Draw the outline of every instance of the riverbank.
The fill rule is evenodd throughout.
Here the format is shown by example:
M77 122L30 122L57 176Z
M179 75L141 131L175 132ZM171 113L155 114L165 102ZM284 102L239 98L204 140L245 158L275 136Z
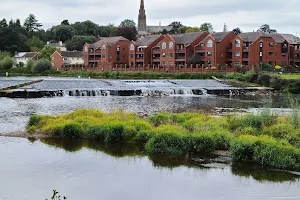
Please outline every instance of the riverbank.
M264 166L280 169L300 171L300 134L298 130L300 122L298 118L294 116L288 117L278 117L267 111L263 112L258 115L229 116L216 118L206 115L193 113L175 114L169 114L163 113L148 117L141 118L134 114L129 114L121 112L115 112L107 114L94 110L80 110L72 113L55 117L45 116L32 116L29 121L27 129L28 133L42 135L49 137L56 137L73 139L78 138L99 140L109 144L116 144L122 142L139 144L144 146L145 152L151 155L163 155L176 156L197 155L203 153L211 153L219 150L231 152L233 160L240 161L249 161L256 162Z

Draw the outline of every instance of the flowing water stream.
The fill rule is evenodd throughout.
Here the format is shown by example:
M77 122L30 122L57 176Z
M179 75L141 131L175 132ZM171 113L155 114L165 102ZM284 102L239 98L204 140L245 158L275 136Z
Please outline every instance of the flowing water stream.
M207 164L199 163L193 158L172 159L146 156L139 147L131 145L104 145L96 141L76 140L45 140L38 141L16 138L0 137L0 157L2 161L0 165L0 199L8 199L17 200L21 199L42 200L51 196L51 191L55 189L72 200L120 199L141 200L154 199L159 200L176 199L228 199L232 200L273 199L300 199L300 193L299 176L292 173L269 170L250 164L239 164L219 158L203 155L200 159L211 160ZM141 115L150 115L158 112L213 111L220 109L240 109L253 112L267 106L286 113L290 111L288 99L283 95L262 96L258 95L250 96L219 96L207 94L207 89L216 88L229 88L231 87L212 80L145 80L141 81L133 80L104 80L42 77L45 81L22 88L28 90L59 90L65 92L62 97L27 99L0 98L0 133L8 134L12 132L24 130L29 116L33 114L56 115L82 109L97 109L107 112L118 110L137 113ZM95 95L70 95L70 91L117 91L141 91L140 95L121 96L110 93ZM6 87L37 79L20 77L21 78L0 78L0 87ZM203 92L194 94L196 89Z

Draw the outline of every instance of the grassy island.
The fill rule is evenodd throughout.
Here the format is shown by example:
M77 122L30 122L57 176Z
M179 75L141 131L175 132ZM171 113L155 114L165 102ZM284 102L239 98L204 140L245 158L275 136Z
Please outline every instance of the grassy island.
M95 139L108 143L135 143L143 145L146 152L150 154L160 154L172 156L197 155L201 153L208 153L218 150L230 150L233 159L237 161L253 161L265 166L280 169L284 169L300 171L300 118L297 112L289 117L281 117L274 115L268 111L264 111L257 115L248 114L239 116L233 115L229 115L225 117L214 117L206 115L194 113L172 114L161 113L145 118L141 118L135 114L120 112L105 113L95 110L79 110L75 112L55 117L51 116L32 116L28 122L27 131L32 134L37 133L50 137Z

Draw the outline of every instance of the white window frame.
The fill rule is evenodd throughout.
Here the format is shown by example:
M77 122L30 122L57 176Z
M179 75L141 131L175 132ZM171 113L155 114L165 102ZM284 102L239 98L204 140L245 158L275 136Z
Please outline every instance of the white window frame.
M163 50L166 49L167 44L165 43L167 42L163 42L161 46L161 47Z
M213 42L210 38L210 40L208 40L207 45L208 48L212 48L213 46Z

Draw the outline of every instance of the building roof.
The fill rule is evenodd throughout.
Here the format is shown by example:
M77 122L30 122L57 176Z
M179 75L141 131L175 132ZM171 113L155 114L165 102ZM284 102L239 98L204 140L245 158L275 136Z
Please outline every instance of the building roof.
M36 52L20 52L16 54L15 57L16 58L31 58L35 57L38 53Z
M48 46L59 47L66 47L66 44L61 42L57 42L59 43L47 43Z
M285 38L286 42L287 41L291 44L299 44L300 42L300 38L292 34L281 34L282 37Z
M275 34L259 32L248 32L244 33L241 33L240 36L245 42L253 42L257 40L258 38L263 37L269 37L273 38L275 42L280 43L282 43L287 40L281 35L283 34L279 34L275 33Z
M69 57L78 58L82 58L83 56L83 52L81 51L64 51L60 53L62 57Z
M227 35L231 33L232 32L215 32L217 33L213 33L211 34L213 38L214 38L216 42L221 42Z
M162 32L164 29L168 31L171 31L173 27L171 26L147 26L147 32L151 33L155 33Z
M171 36L175 42L176 44L180 44L187 45L192 43L199 37L203 34L205 33L203 32L196 32L192 33L187 33L175 35L171 35Z
M148 47L150 45L162 35L150 35L148 36L147 36L136 41L136 45L139 47L140 46Z
M116 43L120 41L130 41L122 36L117 36L115 37L100 37L100 40L95 43L90 45L90 46L94 48L98 48L102 47L104 43L108 43L106 44L110 47L114 45Z

